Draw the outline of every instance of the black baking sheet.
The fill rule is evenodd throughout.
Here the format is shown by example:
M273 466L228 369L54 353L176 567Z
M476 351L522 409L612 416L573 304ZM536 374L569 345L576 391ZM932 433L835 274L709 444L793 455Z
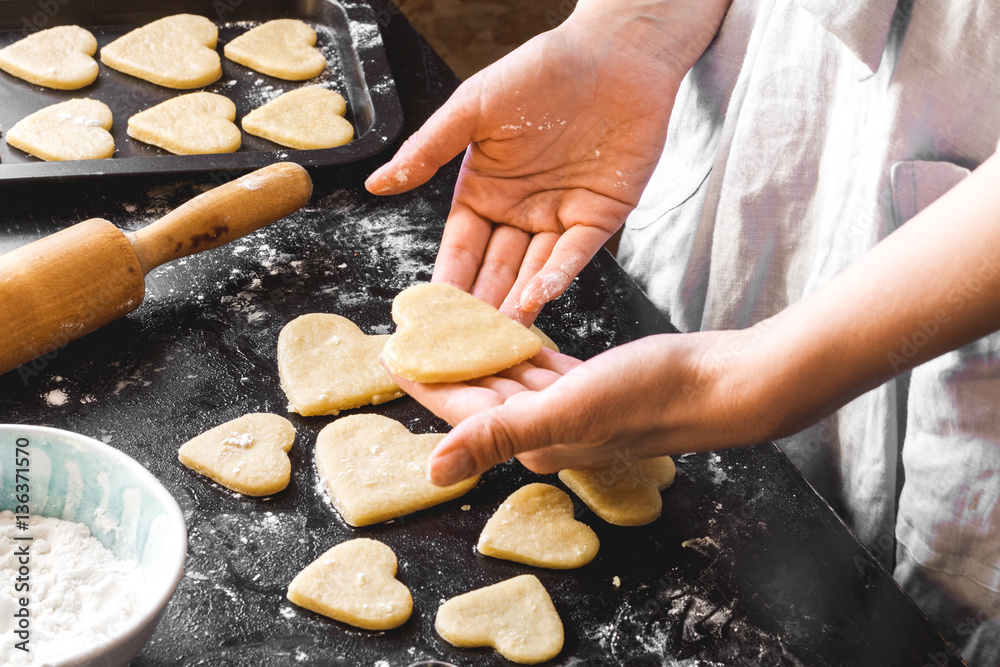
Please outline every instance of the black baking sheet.
M355 129L355 140L345 146L313 150L292 150L242 131L242 146L236 153L178 156L126 136L127 119L141 110L190 91L168 89L125 74L99 63L100 73L95 83L75 91L59 91L37 86L0 71L0 126L5 132L20 119L44 107L73 98L90 97L108 104L114 116L115 155L110 159L46 163L0 141L0 181L136 173L215 172L221 176L287 159L306 166L341 164L372 156L397 137L402 125L402 113L374 13L368 5L318 0L169 0L162 2L55 0L0 0L0 48L41 29L70 24L80 25L95 34L99 49L130 30L165 16L184 12L205 16L217 24L223 76L216 82L199 90L221 94L233 100L237 108L237 125L248 112L288 91L312 84L332 89L344 95L348 103L347 117ZM222 57L223 45L252 27L276 18L301 18L318 32L317 46L327 58L327 67L318 77L302 82L286 81L262 74Z

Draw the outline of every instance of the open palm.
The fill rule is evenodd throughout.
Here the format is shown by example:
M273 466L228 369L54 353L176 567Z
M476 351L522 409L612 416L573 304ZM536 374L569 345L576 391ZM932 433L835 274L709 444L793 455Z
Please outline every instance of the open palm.
M441 165L466 149L433 279L451 283L497 306L524 323L546 302L559 296L636 205L663 149L670 112L683 73L671 59L638 58L641 47L595 35L570 23L539 36L461 85L451 99L405 142L395 157L368 180L368 189L381 195L401 192L427 181Z

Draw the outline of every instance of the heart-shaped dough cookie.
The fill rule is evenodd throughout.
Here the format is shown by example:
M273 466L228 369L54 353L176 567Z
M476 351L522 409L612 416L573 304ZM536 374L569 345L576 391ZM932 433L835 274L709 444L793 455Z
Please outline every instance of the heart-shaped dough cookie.
M534 325L529 328L532 333L538 336L541 341L543 347L545 347L555 352L559 352L560 350L558 346L549 336Z
M212 428L182 445L178 453L179 462L191 469L238 493L251 496L267 496L283 490L289 484L291 467L287 453L292 447L296 434L293 425L282 416L265 413L252 413Z
M157 146L175 154L203 154L228 153L236 151L241 146L241 132L235 124L236 108L232 101L221 95L205 92L197 92L178 96L136 114L129 119L126 133L134 139Z
M0 50L0 69L31 83L50 88L64 90L75 90L91 84L98 77L98 65L93 56L97 49L97 41L90 32L78 26L59 26L35 33Z
M387 630L404 624L412 612L412 597L407 587L395 578L397 570L397 558L391 549L383 543L366 538L358 538L334 546L301 571L289 584L287 598L295 604L338 621L369 630Z
M608 523L621 526L638 526L650 523L660 516L662 509L661 491L670 486L675 478L676 468L672 459L668 455L654 458L621 461L608 468L592 470L564 470L559 472L559 479L572 491L597 515Z
M315 30L302 21L294 19L278 19L266 22L235 38L224 47L224 55L231 60L257 71L278 78L296 81L312 78L321 73L327 64L325 58L315 46L317 39Z
M393 301L392 316L398 327L385 346L382 357L389 368L398 375L414 381L428 383L457 382L493 374L534 356L543 347L539 337L482 300L445 283L428 283L410 287L398 294Z
M478 543L478 550L485 555L545 568L562 569L578 568L592 561L599 549L599 539L592 529L575 519L572 500L566 493L548 484L534 483L521 488L508 497L485 525Z
M349 525L363 526L388 520L436 505L461 496L475 486L479 476L445 487L437 487L428 480L425 472L428 458L435 445L443 438L443 434L412 434L399 422L379 415L361 414L339 419L326 426L318 435L315 451L317 472L336 509Z
M113 137L108 131L112 125L112 114L109 108L100 101L89 99L73 99L46 107L24 118L12 127L7 134L7 144L47 161L60 161L110 158L115 150Z
M521 575L508 580L454 597L441 605L436 616L435 627L440 636L453 645L463 647L493 646L503 657L514 662L525 664L534 664L554 658L562 649L564 638L562 622L546 590L534 575Z
M177 89L189 89L202 87L219 79L222 73L219 55L215 50L217 42L217 29L214 23L203 17L189 14L179 14L160 19L131 31L102 48L100 54L101 61L111 68L165 87Z
M328 89L316 87L304 87L283 94L249 113L242 119L242 127L248 133L294 149L316 149L336 147L350 142L354 135L353 125L344 118L346 111L346 102L340 94Z
M278 337L277 357L280 382L289 402L288 410L304 415L325 415L370 404L379 404L404 395L379 362L379 355L389 335L367 335L349 319L333 314L312 313L298 317L285 325Z

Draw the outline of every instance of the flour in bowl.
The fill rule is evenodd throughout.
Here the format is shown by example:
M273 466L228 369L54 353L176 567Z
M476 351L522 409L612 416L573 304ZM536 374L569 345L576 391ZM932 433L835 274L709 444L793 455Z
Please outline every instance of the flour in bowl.
M149 608L149 601L142 598L144 580L136 562L118 559L95 539L84 524L46 517L30 516L26 530L18 529L14 514L3 510L0 514L0 653L8 666L47 665L88 651L119 635L126 626ZM25 607L28 615L28 644L17 633ZM19 644L28 648L27 652L19 648ZM32 537L29 541L14 538Z

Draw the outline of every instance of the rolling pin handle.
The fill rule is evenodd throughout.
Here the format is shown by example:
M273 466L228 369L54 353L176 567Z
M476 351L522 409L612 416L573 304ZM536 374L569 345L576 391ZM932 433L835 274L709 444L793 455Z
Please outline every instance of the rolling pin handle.
M283 162L265 167L199 195L155 222L127 236L137 256L144 275L161 264L195 253L218 247L262 228L298 210L309 200L312 190L312 182L306 170L297 163Z

